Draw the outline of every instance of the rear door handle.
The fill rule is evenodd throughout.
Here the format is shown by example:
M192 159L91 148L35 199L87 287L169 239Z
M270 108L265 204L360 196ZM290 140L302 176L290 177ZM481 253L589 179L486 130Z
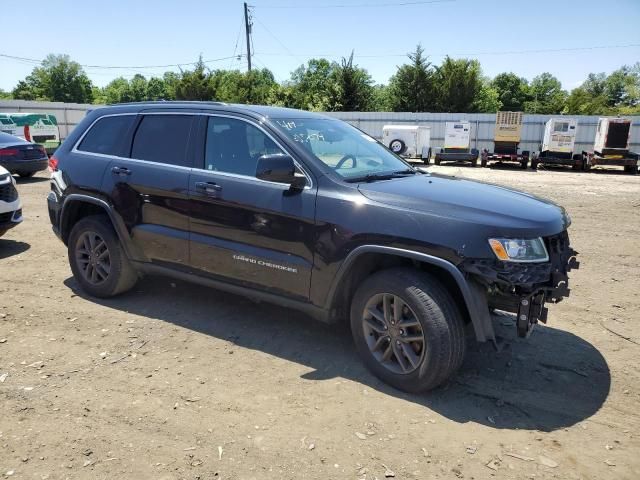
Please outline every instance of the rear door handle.
M116 166L111 169L111 170L113 174L122 175L129 175L132 173L129 169L125 167L120 167Z
M209 196L215 197L219 196L219 194L222 190L221 186L213 182L196 182L195 185L196 191L203 193Z

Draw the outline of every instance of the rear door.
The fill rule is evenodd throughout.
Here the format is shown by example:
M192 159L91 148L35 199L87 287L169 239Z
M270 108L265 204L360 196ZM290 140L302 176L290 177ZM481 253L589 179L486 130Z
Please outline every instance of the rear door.
M231 116L213 115L203 116L200 130L202 138L199 142L201 148L189 184L191 211L190 261L193 268L203 274L223 278L228 281L301 299L308 299L314 244L313 234L314 228L316 187L307 172L307 187L301 192L289 193L289 185L260 180L255 177L257 160L262 154L287 153L264 128L247 119Z
M132 243L138 257L155 264L187 269L188 257L189 216L188 211L188 185L193 156L191 137L197 117L193 114L173 113L146 113L138 116L130 137L129 147L125 155L112 160L104 177L103 190L107 192L117 213L121 216L131 235Z

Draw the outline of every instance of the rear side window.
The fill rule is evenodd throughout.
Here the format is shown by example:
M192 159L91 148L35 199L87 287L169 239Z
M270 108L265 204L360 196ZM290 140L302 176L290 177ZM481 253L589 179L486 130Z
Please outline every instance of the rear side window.
M130 158L180 166L190 166L187 151L189 137L194 116L188 115L145 115L141 121L134 136Z
M77 149L81 151L111 155L121 155L121 150L122 140L131 126L135 118L135 115L120 115L118 116L103 117L95 123L86 134Z

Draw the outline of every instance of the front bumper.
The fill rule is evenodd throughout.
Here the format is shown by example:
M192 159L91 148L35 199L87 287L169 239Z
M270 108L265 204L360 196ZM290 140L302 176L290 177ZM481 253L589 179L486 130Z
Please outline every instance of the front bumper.
M0 234L2 234L21 223L23 219L21 206L19 201L15 201L10 204L6 204L5 202L0 202Z
M546 302L557 303L570 294L569 283L569 272L580 267L576 259L577 253L570 245L568 234L565 230L560 234L544 238L550 261L542 263L515 263L489 259L467 259L461 265L461 269L472 276L486 288L489 307L497 309L517 313L517 327L519 336L527 336L539 320L546 324L547 315Z
M26 172L24 173L36 172L48 169L48 158L41 158L43 159L29 160L21 160L3 161L0 165L7 169L11 173Z

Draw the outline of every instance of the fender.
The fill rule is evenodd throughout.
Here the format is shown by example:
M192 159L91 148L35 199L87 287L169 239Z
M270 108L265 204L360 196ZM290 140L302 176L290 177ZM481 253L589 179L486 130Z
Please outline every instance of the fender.
M62 205L59 222L60 234L66 244L68 239L69 229L64 227L66 215L68 215L69 209L69 205L75 202L91 203L103 209L110 219L115 231L126 254L129 259L136 260L137 256L133 255L129 239L129 235L126 227L120 216L116 214L108 203L101 199L89 195L81 194L70 194L66 196Z
M482 287L471 279L467 279L457 267L447 260L424 253L392 247L373 245L362 245L351 251L339 269L329 292L325 308L329 310L335 299L337 289L343 277L349 270L357 257L365 253L379 253L403 257L432 265L441 268L451 275L460 289L478 341L483 342L488 340L495 343L495 337L487 300Z

